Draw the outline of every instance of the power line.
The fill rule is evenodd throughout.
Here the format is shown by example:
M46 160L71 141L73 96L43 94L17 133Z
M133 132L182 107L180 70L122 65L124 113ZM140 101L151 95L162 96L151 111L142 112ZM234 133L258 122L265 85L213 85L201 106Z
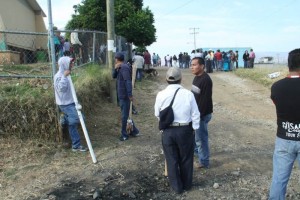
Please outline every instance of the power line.
M174 9L163 15L163 17L168 15L179 9L180 9L186 6L190 3L194 1L195 0L191 0L178 7Z

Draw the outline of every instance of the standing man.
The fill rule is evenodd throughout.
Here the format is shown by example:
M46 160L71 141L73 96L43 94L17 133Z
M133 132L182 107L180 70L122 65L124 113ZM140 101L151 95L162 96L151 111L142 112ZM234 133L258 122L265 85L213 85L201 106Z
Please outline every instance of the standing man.
M145 70L149 70L151 67L151 55L148 51L147 49L144 53L144 68Z
M121 109L122 126L121 131L120 141L123 141L128 140L129 136L126 131L127 121L129 116L130 106L131 101L133 101L132 88L131 70L129 66L128 65L124 63L124 56L122 53L118 52L115 56L115 68L113 71L113 78L117 78L117 94L119 102L119 105ZM133 131L129 134L134 137L138 136L139 132L140 131L136 128L134 123L132 121L133 125Z
M247 50L246 49L244 54L243 54L244 68L248 68L249 66L249 54Z
M193 130L198 129L199 125L200 116L194 96L191 92L180 85L182 77L180 69L172 66L167 72L166 79L169 85L157 94L154 108L156 117L159 118L160 111L169 106L172 99L177 89L178 91L172 106L174 113L174 122L169 127L162 131L162 144L167 164L168 176L170 184L174 191L179 194L185 190L189 190L192 186L193 170L194 133L193 135Z
M133 61L133 66L137 69L136 74L136 79L137 81L141 81L143 76L143 69L144 63L144 59L142 55L142 53L138 52L137 52L135 56L134 54Z
M197 165L198 168L208 168L210 163L209 164L210 154L208 140L208 123L211 119L213 110L212 95L212 90L213 84L211 79L209 75L204 71L205 67L205 62L203 58L195 57L191 63L191 68L192 72L195 76L192 85L192 91L194 94L199 110L201 114L200 124L200 128L195 131L195 139L199 162Z
M217 71L219 71L223 69L222 66L222 52L221 54L220 50L219 48L215 54L215 56L217 63Z
M273 174L269 197L270 200L284 200L289 179L291 173L293 168L294 162L297 159L299 167L300 165L300 111L300 86L300 49L295 49L289 53L288 60L289 73L287 77L274 83L271 88L271 98L276 106L277 120L277 135L275 143L275 148L273 156Z
M253 50L254 49L250 49L249 58L249 68L253 68L254 66L255 54Z
M238 64L239 54L237 49L236 51L236 55L235 53L236 59L236 69L238 69L238 66L239 62Z
M158 58L156 54L154 52L152 57L153 67L156 67L157 66L157 62Z
M55 74L54 79L55 97L56 103L64 114L64 120L67 124L70 137L72 141L72 151L76 152L77 151L83 152L87 151L87 148L81 145L80 136L78 132L77 127L79 123L79 119L72 94L71 89L70 83L68 77L70 75L72 67L74 66L74 59L67 56L62 56L58 61L59 69L57 73Z
M178 57L179 63L179 67L182 68L183 68L183 55L181 51Z
M76 60L77 64L81 63L80 62L80 59L82 59L82 51L81 46L82 48L82 43L80 41L78 37L78 32L72 32L70 36L70 40L72 45L74 54L73 56ZM74 30L77 31L77 29Z

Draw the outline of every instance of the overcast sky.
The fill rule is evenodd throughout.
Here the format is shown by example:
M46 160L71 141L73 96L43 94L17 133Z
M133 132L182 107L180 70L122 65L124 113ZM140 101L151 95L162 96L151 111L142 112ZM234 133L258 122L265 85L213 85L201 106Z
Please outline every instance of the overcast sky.
M196 44L196 48L205 47L251 47L257 52L268 51L283 52L287 52L295 48L299 48L300 40L300 25L299 21L300 17L300 0L294 0L212 0L208 1L192 0L144 0L144 7L148 6L155 16L155 21L157 41L149 47L149 52L156 52L161 55L170 54L177 54L181 51L190 53ZM71 14L74 13L73 5L81 2L81 0L52 0L52 12L53 22L59 29L63 29L67 21L71 19ZM37 0L37 1L48 16L47 0ZM46 19L46 26L48 26L48 19Z

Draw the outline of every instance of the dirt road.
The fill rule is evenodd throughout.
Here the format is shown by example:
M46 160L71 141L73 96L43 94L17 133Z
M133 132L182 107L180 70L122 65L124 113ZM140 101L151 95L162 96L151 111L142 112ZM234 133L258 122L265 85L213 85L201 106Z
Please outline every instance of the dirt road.
M213 118L209 125L209 132L211 152L211 168L207 170L194 169L194 185L192 190L181 195L176 195L170 191L167 179L163 176L164 164L164 157L162 153L160 134L157 127L157 121L153 114L153 107L157 92L166 87L165 76L166 69L159 69L159 77L150 77L137 84L135 93L139 114L133 117L142 135L124 142L118 142L120 128L119 109L105 100L101 100L92 112L86 112L88 128L98 163L93 165L88 153L73 153L56 144L47 144L35 141L24 142L8 139L1 139L0 143L2 147L0 167L0 197L6 199L71 199L142 199L185 199L189 200L220 199L267 199L268 190L272 173L272 156L276 130L275 117L275 108L270 99L270 90L248 80L244 80L231 73L220 72L211 74L214 86L213 93L214 109ZM300 199L299 180L299 172L294 170L288 189L288 199ZM193 77L188 69L183 71L183 85L190 90Z

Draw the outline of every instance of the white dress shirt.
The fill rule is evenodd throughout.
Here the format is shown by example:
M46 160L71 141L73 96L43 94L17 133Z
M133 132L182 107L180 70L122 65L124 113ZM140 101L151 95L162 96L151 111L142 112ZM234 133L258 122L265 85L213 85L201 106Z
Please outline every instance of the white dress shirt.
M172 106L174 114L174 122L181 123L187 123L192 122L193 129L195 130L199 128L200 117L200 113L193 93L190 91L184 88L179 84L170 84L163 90L157 93L155 104L154 107L155 115L159 120L159 112L168 106L169 106L177 88L180 88L178 92L177 93Z

